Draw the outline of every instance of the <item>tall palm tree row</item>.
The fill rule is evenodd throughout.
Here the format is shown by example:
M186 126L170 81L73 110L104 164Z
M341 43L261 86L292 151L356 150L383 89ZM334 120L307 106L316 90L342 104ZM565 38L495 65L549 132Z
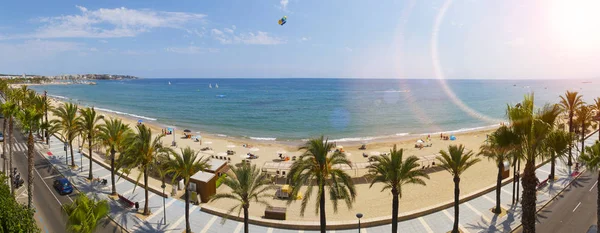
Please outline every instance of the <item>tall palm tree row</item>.
M355 200L356 194L356 190L353 182L350 176L339 167L346 166L352 167L351 161L347 159L345 154L340 152L329 153L335 149L335 145L322 137L309 140L298 149L305 152L292 164L289 174L288 181L292 187L291 197L297 196L301 188L306 185L307 187L305 196L302 200L300 214L302 217L313 192L313 187L317 185L317 198L319 202L318 206L315 210L315 214L319 213L320 217L320 232L326 233L326 213L325 209L326 189L327 187L333 206L334 212L337 212L338 204L338 200L341 199L345 202L348 208L352 208L352 204ZM288 204L295 200L295 198L289 198Z
M29 107L17 113L17 117L21 123L22 129L26 131L28 136L27 143L28 174L28 208L32 209L33 205L32 200L33 192L33 170L34 162L33 164L34 149L35 151L34 144L33 132L36 131L39 124L39 120L42 116L41 112L36 110L32 107Z
M71 103L67 103L57 108L52 111L54 116L58 118L51 121L53 124L57 124L59 126L63 139L65 139L68 144L70 150L71 160L71 167L75 167L74 154L72 144L73 140L78 136L80 132L79 121L79 116L77 115L78 109L78 105Z
M191 233L191 230L189 222L189 185L191 177L198 172L210 169L210 165L209 158L198 157L199 151L192 150L189 146L184 149L181 149L181 155L173 151L169 151L163 154L163 165L167 174L173 174L173 183L175 183L175 179L183 179L185 190L185 211L186 233ZM169 148L165 148L166 151Z
M536 111L534 107L534 95L525 95L524 101L516 106L508 106L507 111L512 130L518 135L519 140L518 157L526 162L522 180L523 189L521 202L522 206L522 218L523 232L527 233L531 233L535 232L536 194L537 179L535 173L535 162L537 158L541 157L545 149L546 141L548 135L554 129L555 123L560 111L558 105L546 105L542 108Z
M403 149L397 150L396 145L392 148L394 149L390 150L390 155L383 155L379 157L374 157L376 161L368 166L369 172L368 176L371 180L370 188L377 183L381 183L384 185L381 191L390 189L393 198L392 203L392 233L398 233L398 227L399 199L402 195L402 187L409 184L426 185L424 179L429 179L429 176L420 168L419 159L415 156L408 156L405 161L403 158Z
M138 185L140 179L143 175L144 180L145 200L143 214L146 215L150 215L150 211L148 207L148 183L149 173L151 169L157 166L157 159L170 152L169 148L163 147L161 140L164 136L163 134L153 137L151 129L142 124L137 126L137 133L133 134L126 138L123 145L125 146L121 155L118 160L117 165L118 168L125 168L125 172L129 173L131 168L138 168L140 172L136 180L136 185L134 188Z
M491 134L488 140L489 144L485 144L480 147L480 151L478 155L480 155L489 159L495 161L498 171L497 175L496 188L496 206L491 211L497 214L502 213L501 204L502 171L506 168L504 168L504 161L510 161L515 149L518 142L518 139L516 134L512 132L510 128L506 126L502 126Z
M594 145L586 147L585 151L579 158L580 161L584 163L586 167L592 171L597 172L597 179L600 183L600 141L596 141ZM595 226L600 226L600 185L597 189L597 225Z
M93 179L92 168L93 164L92 155L92 146L94 142L97 138L97 135L100 130L100 122L103 117L97 114L93 107L89 108L80 109L80 116L78 119L78 128L84 136L83 144L87 139L88 145L89 167L89 172L88 179L91 180Z
M582 96L578 94L575 90L574 92L567 91L564 96L560 96L560 105L562 108L562 110L568 114L569 122L569 133L573 133L574 131L573 123L573 119L575 115L575 111L583 104ZM567 166L572 166L572 140L569 144L569 153Z
M440 163L440 167L449 172L453 177L453 181L455 186L454 193L454 222L453 226L452 233L459 233L459 211L460 181L460 175L464 172L469 168L480 161L480 158L475 158L473 152L471 151L466 152L463 145L455 146L457 145L451 145L448 147L448 151L440 150L440 156L437 157L437 159Z
M63 207L64 211L67 216L67 231L74 233L90 233L95 232L95 230L100 223L100 221L108 216L110 212L110 207L107 200L96 200L87 196L83 193L79 193L74 201L70 204L64 204Z
M271 184L270 180L267 178L266 173L262 173L255 165L245 163L238 167L232 167L227 176L222 183L231 189L231 193L219 193L214 195L211 199L212 202L221 199L228 199L235 200L237 204L228 210L228 214L238 209L238 217L243 209L244 212L244 232L249 233L249 223L248 225L250 202L254 202L262 204L266 206L270 206L269 202L264 198L273 198L272 190L277 189L277 186Z
M8 133L7 137L8 145L9 172L9 173L12 172L13 168L13 138L14 118L18 111L18 106L13 102L12 102L9 97L9 100L4 103L2 108L3 114L8 121ZM11 185L11 192L14 196L14 185ZM10 176L10 180L11 184L14 183L13 176Z
M577 118L575 122L576 122L578 126L578 130L580 134L580 138L581 148L580 153L584 153L584 143L586 134L589 132L589 128L593 119L594 116L592 112L594 106L590 106L583 104L576 110Z
M104 124L99 126L99 132L97 136L101 144L107 148L106 154L110 155L111 177L111 184L112 190L111 195L115 196L117 195L115 181L115 170L116 166L115 162L116 158L116 151L122 151L125 146L125 141L129 136L132 132L127 124L123 124L120 119L111 118L108 120L104 119Z

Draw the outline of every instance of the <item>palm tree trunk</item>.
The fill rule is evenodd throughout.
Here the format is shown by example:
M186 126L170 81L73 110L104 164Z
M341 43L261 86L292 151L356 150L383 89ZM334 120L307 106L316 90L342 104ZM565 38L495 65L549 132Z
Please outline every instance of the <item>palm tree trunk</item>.
M89 174L88 179L91 180L93 179L92 168L93 163L92 162L92 138L91 133L88 137L88 143L89 155L88 153L89 161Z
M150 213L148 207L148 179L147 168L144 168L143 172L144 177L144 181L145 197L145 201L143 214L145 215L149 215Z
M186 186L185 184L185 213L186 229L186 233L191 233L191 229L189 221L189 193L188 188L189 182Z
M585 148L584 149L585 135L585 121L582 122L581 139L581 153L583 153Z
M523 233L535 233L535 225L536 203L536 183L535 166L532 161L528 161L525 166L523 178L523 195L521 203L522 205L522 217Z
M115 159L115 155L116 151L112 147L110 151L111 155L111 179L112 191L111 195L117 195L115 181L114 173Z
M551 169L549 177L549 180L550 178L553 182L555 175L555 158L556 156L554 151L552 151L551 154Z
M249 208L245 206L243 207L244 211L244 233L249 233L249 225L248 221L249 215Z
M48 108L47 95L47 91L44 91L44 107L45 105L44 111L45 117L45 121L48 125ZM49 144L49 133L47 128L45 131L46 142L48 146Z
M459 227L458 229L459 221L459 203L460 187L459 189L460 177L457 175L455 175L453 179L455 187L454 194L454 222L453 226L452 233L459 233Z
M572 166L572 140L569 140L569 153L567 166ZM573 111L569 111L569 133L572 134L573 132Z
M11 115L9 118L9 133L8 137L9 143L9 173L13 174L12 173L13 169L12 162L13 146L12 142L13 134L13 119ZM14 176L12 175L10 176L11 188L11 192L14 198L15 194L15 188L13 184L14 184L14 179L13 181Z
M517 162L517 158L515 157L513 161L513 179L512 196L512 202L511 202L514 206L515 202L516 184L518 178L517 165L516 160Z
M597 226L600 226L600 186L598 187L597 188ZM598 181L600 181L600 170L598 173Z
M515 194L516 196L516 200L518 203L520 191L521 176L520 171L520 161L522 160L517 160L517 176L516 178L517 182L516 189L517 189Z
M4 138L3 142L2 143L2 149L3 167L3 171L5 175L9 175L9 171L5 171L7 170L7 156L5 152L6 152L6 139L7 141L6 135L7 137L6 133L7 119L3 120L3 125L2 134Z
M33 156L34 144L32 131L30 130L29 132L27 144L28 150L27 155L28 153L28 189L27 187L28 194L28 209L32 209L33 205L32 200L33 202L33 177L34 179L33 172L33 166L34 168L33 160Z
M320 229L321 233L326 233L326 221L325 202L325 197L324 184L321 184L321 190L323 190L323 192L320 198L320 207L319 205L320 213Z
M502 171L504 167L503 166L503 161L499 161L498 166L497 182L496 187L496 207L494 208L493 213L499 214L502 212L500 204L501 204L501 193L502 179Z
M398 222L399 202L399 194L397 188L393 188L392 191L393 198L392 209L392 233L397 233L398 231L398 225L397 227Z
M74 158L74 154L72 144L72 140L70 140L69 143L71 158L71 167L75 167Z

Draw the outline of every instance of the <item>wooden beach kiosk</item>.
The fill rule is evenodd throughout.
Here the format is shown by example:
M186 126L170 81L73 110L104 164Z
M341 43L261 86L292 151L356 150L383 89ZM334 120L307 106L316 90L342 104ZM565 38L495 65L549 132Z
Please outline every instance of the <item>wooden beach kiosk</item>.
M222 160L210 159L209 163L211 167L207 171L203 172L202 171L195 174L190 178L190 182L194 183L196 188L196 192L200 195L200 199L202 203L207 203L214 194L216 194L216 180L223 174L228 171L228 166L226 162Z

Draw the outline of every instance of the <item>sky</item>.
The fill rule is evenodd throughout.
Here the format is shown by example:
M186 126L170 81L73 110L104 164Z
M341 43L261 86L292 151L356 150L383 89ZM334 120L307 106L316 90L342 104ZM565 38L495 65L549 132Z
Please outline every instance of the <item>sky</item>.
M352 0L233 0L208 1L186 0L134 0L72 1L23 0L0 2L0 73L52 75L86 73L126 74L146 78L438 78L461 79L514 79L593 78L600 77L600 8L600 0L510 0L496 1L474 0L380 0L376 1ZM281 27L277 20L287 15L287 23Z

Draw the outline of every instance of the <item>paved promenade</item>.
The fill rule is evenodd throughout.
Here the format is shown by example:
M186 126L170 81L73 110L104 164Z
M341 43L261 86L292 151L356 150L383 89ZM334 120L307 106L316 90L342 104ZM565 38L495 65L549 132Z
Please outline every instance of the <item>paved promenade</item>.
M110 190L110 171L94 162L93 171L94 177L109 180L106 186L90 184L87 180L89 159L83 155L83 170L72 171L65 163L65 153L63 149L63 143L56 138L52 138L49 149L39 143L36 147L61 173L70 179L75 186L81 191L101 198L110 200L111 210L110 216L119 224L131 232L181 232L185 229L184 208L184 201L170 197L165 199L167 220L163 221L163 198L155 193L150 192L149 199L149 204L152 214L143 221L135 215L135 209L126 209L118 202L108 198ZM509 211L505 216L499 217L493 214L489 209L495 205L495 190L460 205L460 227L463 232L508 232L520 224L521 210L520 204L511 205L512 191L512 183L502 186L502 206ZM441 211L406 221L399 222L399 228L401 232L446 232L451 229L453 221L453 208L448 208ZM190 222L192 231L197 233L220 232L232 232L237 233L243 231L243 223L232 220L228 220L221 224L221 218L201 211L199 206L190 205ZM564 188L573 179L569 176L570 170L560 161L557 166L558 180L537 192L538 209ZM117 192L131 200L139 202L142 209L144 202L144 189L138 186L134 191L134 184L122 178L116 181ZM310 231L279 229L254 225L250 225L250 232L256 233L311 232L317 231ZM386 233L391 231L391 225L387 225L365 228L360 232L367 233ZM550 164L548 163L537 169L536 174L540 180L545 180L549 173ZM590 145L598 138L597 133L585 142ZM75 154L75 162L78 166L81 162L81 154ZM353 230L346 230L328 231L342 233L357 232ZM14 150L25 150L24 145L17 144ZM392 212L387 209L381 211ZM220 207L224 210L228 207ZM369 215L363 218L369 219ZM361 212L356 209L352 211Z

